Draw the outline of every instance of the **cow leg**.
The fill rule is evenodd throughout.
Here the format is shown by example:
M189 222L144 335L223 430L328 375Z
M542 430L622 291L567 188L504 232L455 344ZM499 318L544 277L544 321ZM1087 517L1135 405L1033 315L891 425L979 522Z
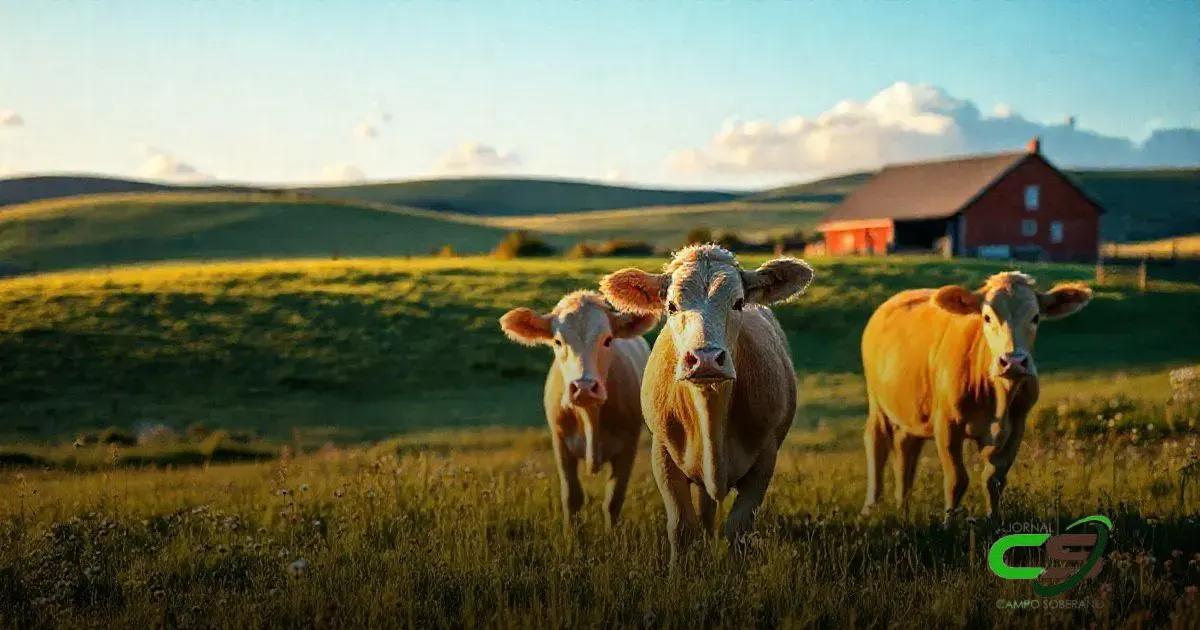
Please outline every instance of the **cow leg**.
M872 402L863 436L866 455L867 487L865 500L862 513L865 517L878 504L883 490L883 469L892 446L892 428L886 419L875 407Z
M725 524L725 534L731 544L735 544L741 536L752 529L756 510L764 498L775 468L777 451L769 449L762 453L756 462L736 484L737 495Z
M575 517L581 508L583 503L584 497L578 474L578 459L569 452L560 435L555 435L553 446L556 457L560 482L561 501L564 519L564 530L569 534L574 525Z
M893 437L896 458L894 462L895 496L897 504L902 507L907 517L908 505L908 497L912 488L921 450L925 440L921 437L912 435L899 429Z
M1006 486L1007 473L1014 462L1022 439L1025 426L1025 418L1012 418L1011 423L1011 428L1003 443L995 447L982 449L985 462L982 481L986 491L986 512L989 519L995 519L1000 517L1000 504L1001 496Z
M952 426L944 419L934 419L934 436L944 476L945 514L944 525L949 526L957 512L968 484L969 477L963 459L963 443L964 437L961 429Z
M611 529L617 525L630 478L637 451L636 443L623 452L619 454L612 460L610 477L606 485L605 505L607 518L607 526Z
M663 500L667 518L667 531L670 548L671 565L675 567L680 552L687 543L691 533L696 528L697 516L692 502L689 488L690 482L680 469L675 464L665 446L655 436L652 445L652 470Z
M715 521L718 505L716 501L710 497L705 489L699 485L692 485L693 496L698 507L700 523L708 537L715 535Z

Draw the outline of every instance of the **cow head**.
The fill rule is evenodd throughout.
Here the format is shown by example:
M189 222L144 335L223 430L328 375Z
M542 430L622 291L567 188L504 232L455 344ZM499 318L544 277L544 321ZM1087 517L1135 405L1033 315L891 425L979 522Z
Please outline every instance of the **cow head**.
M991 276L979 290L973 292L959 286L945 286L938 290L932 298L937 306L952 313L980 317L984 337L992 358L989 369L991 376L1015 381L1036 376L1037 372L1032 353L1040 321L1063 318L1080 310L1091 300L1092 291L1080 283L1060 284L1048 292L1037 292L1033 277L1017 272L1006 272Z
M787 300L803 291L813 277L813 270L803 261L790 258L773 259L754 271L743 271L732 253L716 245L694 245L677 252L661 274L654 274L631 268L618 271L601 279L601 289L610 302L620 310L657 316L665 311L668 317L666 328L672 336L677 352L675 374L677 380L697 384L728 382L736 378L735 359L742 310Z
M563 297L550 313L542 315L528 308L513 309L500 318L500 325L507 336L518 343L531 346L542 344L552 346L555 355L554 369L559 370L564 383L563 406L598 407L607 399L606 381L611 359L611 345L614 339L640 336L650 330L657 322L658 316L649 314L618 313L609 306L599 294L589 291L577 291Z

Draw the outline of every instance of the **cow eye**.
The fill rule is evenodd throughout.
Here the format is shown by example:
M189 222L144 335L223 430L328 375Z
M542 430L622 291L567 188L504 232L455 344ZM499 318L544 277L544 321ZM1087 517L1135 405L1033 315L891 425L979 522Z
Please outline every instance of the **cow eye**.
M678 306L673 302L668 302L668 314L674 314L678 312Z
M739 311L743 310L744 304L744 298L738 298L733 305L733 309Z
M610 347L614 338L611 336L609 336L604 340L603 345L606 347Z
M562 340L558 338L554 338L554 344L557 348L562 346Z
M991 316L988 314L984 314L983 319L985 323L989 324L993 321L992 320Z
M1040 321L1040 314L1035 314L1032 319L1031 323L1036 326Z

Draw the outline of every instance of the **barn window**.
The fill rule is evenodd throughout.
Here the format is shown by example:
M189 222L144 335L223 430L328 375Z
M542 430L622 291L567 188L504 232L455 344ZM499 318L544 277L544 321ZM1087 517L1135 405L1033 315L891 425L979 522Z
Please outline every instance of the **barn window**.
M1021 232L1024 237L1032 237L1036 235L1038 230L1037 221L1034 219L1023 219L1021 223Z
M1040 191L1039 185L1027 185L1024 190L1024 200L1026 210L1034 211L1039 209Z
M1050 224L1050 236L1051 242L1056 244L1063 242L1063 225L1061 221L1052 221Z

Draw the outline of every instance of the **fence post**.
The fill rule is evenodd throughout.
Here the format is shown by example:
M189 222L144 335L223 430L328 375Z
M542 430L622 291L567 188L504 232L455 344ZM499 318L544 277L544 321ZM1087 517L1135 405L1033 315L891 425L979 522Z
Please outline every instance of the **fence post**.
M1105 270L1103 257L1102 255L1097 259L1095 271L1095 281L1098 286L1103 286L1105 282Z
M1147 257L1143 256L1139 264L1138 271L1138 284L1140 292L1146 292L1148 281L1148 270Z

